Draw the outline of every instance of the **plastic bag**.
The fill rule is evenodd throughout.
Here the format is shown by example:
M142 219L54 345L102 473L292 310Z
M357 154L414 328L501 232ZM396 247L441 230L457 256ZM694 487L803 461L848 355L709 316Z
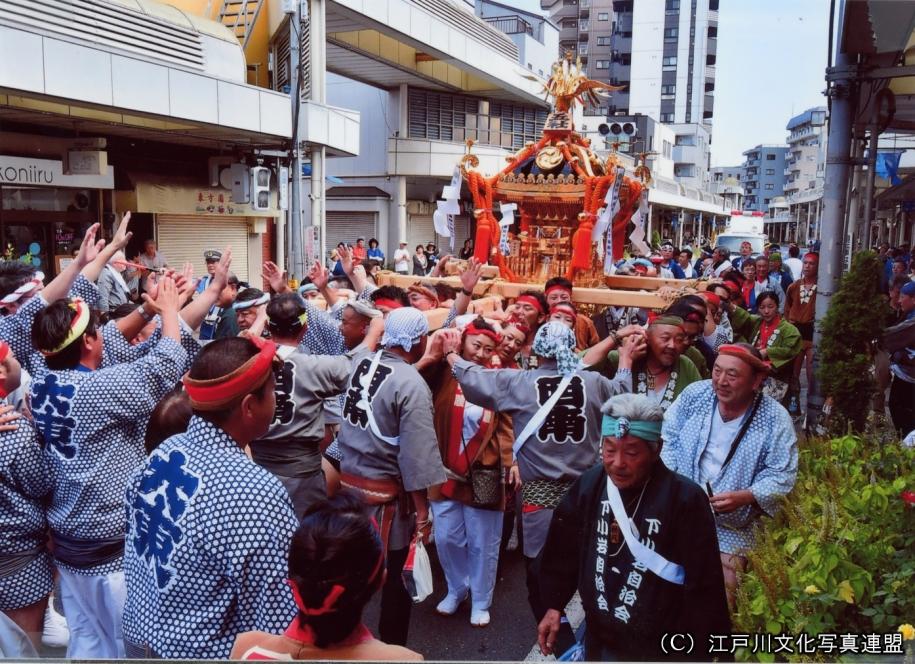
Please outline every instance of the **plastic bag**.
M422 541L417 537L412 540L402 574L403 584L415 603L420 603L433 593L433 582L431 564L428 554Z

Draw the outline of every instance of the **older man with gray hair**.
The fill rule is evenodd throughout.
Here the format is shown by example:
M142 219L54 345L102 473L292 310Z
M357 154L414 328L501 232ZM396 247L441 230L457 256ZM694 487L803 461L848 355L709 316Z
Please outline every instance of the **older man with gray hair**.
M643 395L620 394L603 404L601 462L578 478L555 511L540 563L540 582L543 601L549 608L539 627L539 644L544 654L552 653L560 627L561 612L577 589L586 614L585 659L589 661L633 661L666 659L662 638L667 634L682 634L693 642L681 650L680 655L709 661L709 634L729 634L730 625L714 519L704 492L697 484L669 470L660 457L663 410Z
M121 305L131 301L134 297L138 288L138 271L129 269L124 251L118 250L112 257L100 274L97 284L99 292L99 310L106 313Z

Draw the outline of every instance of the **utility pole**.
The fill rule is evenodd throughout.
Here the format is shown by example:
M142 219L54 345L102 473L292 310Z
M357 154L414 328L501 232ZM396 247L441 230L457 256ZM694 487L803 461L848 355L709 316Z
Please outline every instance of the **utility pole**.
M304 262L302 195L303 176L302 169L302 153L299 135L301 103L301 36L303 27L301 9L302 3L297 0L293 1L293 10L289 18L290 68L290 92L293 142L292 149L290 187L291 188L288 230L289 234L287 267L289 274L301 279L305 275Z
M310 56L309 65L310 101L321 104L326 104L326 0L308 0L309 12L309 23L308 27ZM325 175L326 154L324 146L313 145L310 149L311 159L311 224L318 239L315 248L316 258L323 263L326 253Z
M844 2L839 15L839 28L837 32L835 66L827 75L839 72L845 75L832 81L827 93L831 100L822 217L818 229L821 240L817 288L814 345L814 371L818 363L818 350L821 339L820 325L830 306L832 297L837 289L843 269L843 252L846 235L845 223L846 199L851 162L849 153L852 137L852 123L854 95L849 70L852 60L843 49ZM814 380L814 385L808 386L807 411L807 431L815 431L819 421L824 399Z

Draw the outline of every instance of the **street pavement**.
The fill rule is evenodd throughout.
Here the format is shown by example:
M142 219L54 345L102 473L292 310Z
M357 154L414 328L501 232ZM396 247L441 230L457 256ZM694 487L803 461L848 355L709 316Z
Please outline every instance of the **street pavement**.
M519 550L509 552L503 551L491 611L492 623L486 628L472 627L469 622L470 612L470 601L464 602L454 616L447 617L438 615L434 609L446 592L446 586L433 544L428 548L433 569L434 593L423 602L413 607L407 647L422 654L426 660L500 660L519 661L528 657L536 640L536 627L527 599L523 556ZM377 635L378 613L378 595L366 610L365 623Z

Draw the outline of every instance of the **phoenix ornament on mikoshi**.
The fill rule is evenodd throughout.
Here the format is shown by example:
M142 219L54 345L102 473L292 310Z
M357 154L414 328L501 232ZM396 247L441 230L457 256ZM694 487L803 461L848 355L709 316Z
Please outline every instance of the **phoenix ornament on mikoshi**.
M475 258L499 266L501 276L512 281L542 283L553 276L564 276L578 286L599 286L611 271L612 261L622 257L627 224L639 207L644 187L642 181L626 177L614 154L604 161L592 151L589 140L575 131L571 113L574 104L595 104L610 92L621 88L586 78L579 61L573 62L568 54L562 61L555 64L544 89L553 102L539 141L527 144L514 155L507 157L508 165L494 176L487 177L478 171L479 160L471 151L473 141L468 141L468 153L461 159L461 170L471 193L477 225L475 237ZM513 216L501 226L494 212L511 208ZM646 168L638 174L650 177Z

